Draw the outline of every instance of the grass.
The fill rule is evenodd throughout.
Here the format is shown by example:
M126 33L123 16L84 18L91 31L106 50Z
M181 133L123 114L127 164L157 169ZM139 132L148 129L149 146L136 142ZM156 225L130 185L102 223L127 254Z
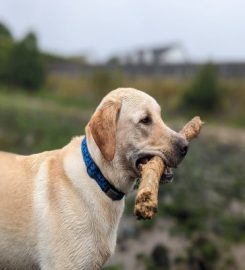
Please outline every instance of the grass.
M56 148L61 147L68 143L73 136L84 134L84 128L90 116L90 110L86 109L79 109L75 107L64 106L39 97L27 96L20 94L8 94L4 92L0 92L0 120L1 124L0 129L0 145L2 150L12 151L24 154L32 153Z
M74 77L62 76L51 74L48 77L45 91L41 91L41 95L64 104L77 106L96 105L103 96L111 90L120 87L131 87L143 90L157 99L163 109L163 117L168 120L175 119L181 115L184 121L188 120L192 116L200 113L200 110L194 108L189 111L181 109L182 100L185 92L193 80L178 80L171 78L153 78L141 76L130 77L122 74L119 69L112 73L100 72L96 72L89 76L80 76ZM219 79L220 97L214 111L203 111L202 116L210 123L228 125L234 127L245 127L245 80ZM46 91L50 89L53 91Z
M186 110L181 107L183 97L188 87L192 82L192 79L184 80L178 80L171 78L155 78L140 76L129 77L123 74L118 69L113 72L95 72L90 75L73 76L52 74L48 75L45 86L34 94L35 97L43 100L50 101L54 104L60 105L65 107L70 106L75 107L81 110L95 108L103 96L111 90L120 87L132 87L143 90L157 99L163 109L163 119L168 120L175 119L180 116L186 121L194 115L201 113L202 117L209 123L227 125L234 127L245 127L245 80L219 79L219 99L214 111L202 111L198 109ZM25 92L25 89L16 89L8 88L0 84L0 92L16 94Z

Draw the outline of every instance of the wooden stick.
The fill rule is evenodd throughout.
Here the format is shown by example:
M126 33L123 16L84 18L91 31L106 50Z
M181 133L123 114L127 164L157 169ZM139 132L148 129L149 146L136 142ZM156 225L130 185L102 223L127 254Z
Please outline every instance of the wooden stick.
M141 167L141 180L136 197L134 212L138 219L151 219L157 211L159 183L162 175L166 167L163 161L160 157L154 156L153 158ZM202 126L205 123L201 121L200 117L196 116L192 120L188 122L180 132L181 135L185 137L189 141L190 141L197 136L200 132Z

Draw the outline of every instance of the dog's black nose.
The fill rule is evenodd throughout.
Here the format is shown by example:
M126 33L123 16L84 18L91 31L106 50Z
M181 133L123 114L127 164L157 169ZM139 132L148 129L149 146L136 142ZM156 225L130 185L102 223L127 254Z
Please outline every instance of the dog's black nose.
M177 142L177 146L179 154L183 157L187 154L188 148L189 143L188 142L185 138L178 138Z

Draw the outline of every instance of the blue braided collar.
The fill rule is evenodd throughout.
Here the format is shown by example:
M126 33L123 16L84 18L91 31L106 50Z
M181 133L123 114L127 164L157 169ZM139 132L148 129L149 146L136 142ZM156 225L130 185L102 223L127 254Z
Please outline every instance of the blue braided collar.
M120 200L124 197L124 193L118 190L112 185L108 182L108 181L103 175L91 157L87 147L86 136L82 141L81 147L83 158L87 168L87 171L90 177L94 179L107 196L111 198L113 200Z

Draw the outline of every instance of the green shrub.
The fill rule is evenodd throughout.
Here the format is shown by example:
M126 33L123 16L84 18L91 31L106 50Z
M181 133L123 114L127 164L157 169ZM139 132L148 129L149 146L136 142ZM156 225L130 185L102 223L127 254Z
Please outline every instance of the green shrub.
M192 242L190 247L188 251L188 255L189 259L190 269L210 269L208 270L216 269L215 267L218 260L220 256L219 251L216 245L212 240L205 236L197 236Z
M228 240L230 241L239 242L245 241L245 218L239 215L226 215L221 218L220 223L221 229L220 227L221 235L224 237Z
M164 246L161 244L159 244L155 246L152 252L151 256L155 265L158 267L161 267L161 269L165 269L166 270L170 268L170 262L169 258L168 249Z
M206 225L205 220L206 220L207 212L205 208L203 207L198 208L194 208L188 207L180 203L174 203L172 204L160 204L159 211L160 213L161 211L162 216L168 216L173 218L177 221L175 226L172 231L173 232L179 233L183 233L188 236L192 235L195 232L201 230L205 230Z
M166 270L170 269L170 261L167 247L161 244L157 244L153 249L151 253L151 256L149 256L144 253L139 253L136 255L136 259L140 262L142 262L146 270L158 270L162 269Z
M191 84L184 93L183 98L183 104L185 108L195 110L200 110L208 112L213 111L218 104L221 95L218 82L218 75L216 67L210 63L203 66Z

